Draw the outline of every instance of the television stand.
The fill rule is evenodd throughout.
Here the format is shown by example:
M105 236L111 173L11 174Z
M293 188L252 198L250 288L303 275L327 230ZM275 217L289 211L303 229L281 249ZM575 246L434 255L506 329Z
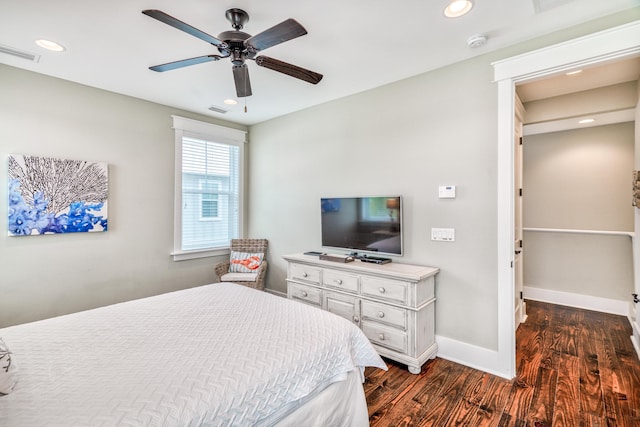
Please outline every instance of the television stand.
M407 365L411 373L419 374L423 365L427 360L435 357L438 349L435 339L435 279L440 269L396 262L379 265L358 261L346 263L339 263L321 260L314 256L300 254L284 255L287 264L287 298L331 312L345 318L360 328L380 355Z

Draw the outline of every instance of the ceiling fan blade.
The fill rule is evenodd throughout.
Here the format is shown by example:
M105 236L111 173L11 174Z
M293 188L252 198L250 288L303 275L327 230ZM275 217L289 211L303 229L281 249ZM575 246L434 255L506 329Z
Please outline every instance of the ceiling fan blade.
M233 72L236 90L237 96L240 97L244 97L251 96L252 94L249 76L248 69L245 63L244 65L233 65Z
M254 59L257 65L297 78L312 84L317 84L323 79L323 75L276 59L265 56L259 56Z
M284 42L298 37L307 34L307 31L295 19L287 19L287 20L251 37L245 41L245 46L256 51L260 51Z
M190 25L159 10L153 9L143 10L142 13L164 23L198 38L215 46L226 46L226 43Z
M208 55L187 59L181 60L149 67L149 69L158 72L162 72L184 67L207 62L216 61L224 57L217 55Z

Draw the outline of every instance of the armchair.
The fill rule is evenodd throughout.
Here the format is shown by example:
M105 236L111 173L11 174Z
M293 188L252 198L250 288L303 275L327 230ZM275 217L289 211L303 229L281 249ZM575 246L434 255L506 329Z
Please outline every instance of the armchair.
M220 263L215 266L215 272L217 277L220 282L232 282L263 291L267 267L266 257L268 245L268 239L232 239L230 247L231 251L245 253L259 253L263 254L263 259L259 267L252 272L247 273L239 272L230 272L231 260Z

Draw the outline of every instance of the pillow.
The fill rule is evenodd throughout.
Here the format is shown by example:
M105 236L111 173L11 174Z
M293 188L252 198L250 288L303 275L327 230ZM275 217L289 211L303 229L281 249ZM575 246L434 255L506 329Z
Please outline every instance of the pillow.
M231 251L230 260L230 265L229 272L234 273L249 273L256 272L260 266L263 260L264 254L262 253L250 253Z
M16 366L12 359L12 354L2 339L0 337L0 395L5 395L10 393L13 389L17 381L17 371Z

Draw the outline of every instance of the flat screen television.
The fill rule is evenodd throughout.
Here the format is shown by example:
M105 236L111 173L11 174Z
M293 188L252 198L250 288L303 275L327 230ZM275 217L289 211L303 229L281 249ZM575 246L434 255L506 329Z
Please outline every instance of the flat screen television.
M379 196L375 197L355 197L321 198L321 222L322 246L326 247L349 250L353 252L364 252L399 256L403 254L402 235L402 200L400 196Z

